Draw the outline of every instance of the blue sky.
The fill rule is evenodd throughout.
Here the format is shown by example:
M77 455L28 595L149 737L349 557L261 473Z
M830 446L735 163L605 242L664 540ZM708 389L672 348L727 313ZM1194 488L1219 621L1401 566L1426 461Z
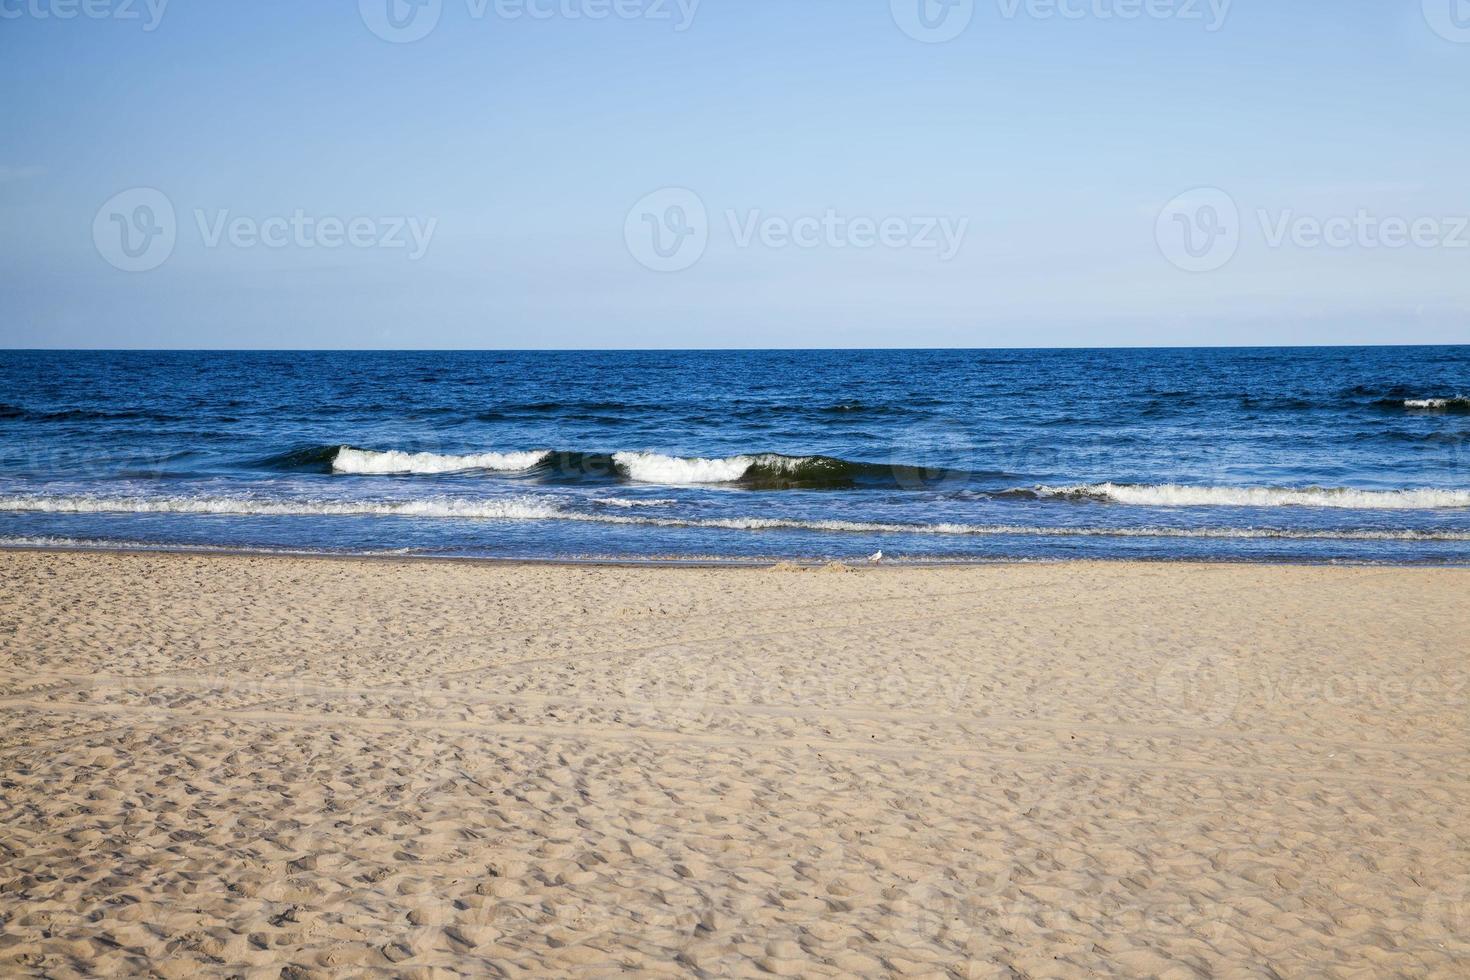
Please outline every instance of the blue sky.
M209 3L194 0L30 0L0 0L0 324L0 345L72 347L638 347L1059 346L1470 342L1469 126L1470 2L1448 0L976 0L947 11L938 0L468 0ZM656 229L682 250L664 262L649 247ZM1203 258L1180 250L1186 232Z

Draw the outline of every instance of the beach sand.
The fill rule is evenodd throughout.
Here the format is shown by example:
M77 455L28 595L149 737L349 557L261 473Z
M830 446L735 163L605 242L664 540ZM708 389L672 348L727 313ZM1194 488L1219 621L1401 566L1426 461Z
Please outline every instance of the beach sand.
M955 976L1470 976L1470 569L1086 564L840 570L555 566L190 555L9 552L0 556L0 973L209 975L922 975Z

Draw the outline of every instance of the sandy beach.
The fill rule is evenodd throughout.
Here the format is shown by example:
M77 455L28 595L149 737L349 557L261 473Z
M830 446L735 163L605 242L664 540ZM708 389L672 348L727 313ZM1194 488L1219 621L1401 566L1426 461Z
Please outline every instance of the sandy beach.
M0 554L0 974L52 976L653 975L1212 976L1470 975L1469 571L1463 569L1091 564L862 569L607 567L17 551Z

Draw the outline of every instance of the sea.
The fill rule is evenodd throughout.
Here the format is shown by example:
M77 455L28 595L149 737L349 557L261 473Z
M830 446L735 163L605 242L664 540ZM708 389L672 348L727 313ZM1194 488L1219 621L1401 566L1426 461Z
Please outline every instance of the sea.
M886 563L1108 560L1427 564L1470 563L1470 346L1243 349L503 352L284 352L0 351L0 546L438 556L479 559L657 561L882 561Z

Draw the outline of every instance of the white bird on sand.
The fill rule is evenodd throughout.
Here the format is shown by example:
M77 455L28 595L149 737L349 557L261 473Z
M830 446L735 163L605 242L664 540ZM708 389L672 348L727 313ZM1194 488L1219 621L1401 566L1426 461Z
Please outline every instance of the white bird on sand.
M868 558L869 563L876 564L882 561L883 557L883 552L880 550Z

